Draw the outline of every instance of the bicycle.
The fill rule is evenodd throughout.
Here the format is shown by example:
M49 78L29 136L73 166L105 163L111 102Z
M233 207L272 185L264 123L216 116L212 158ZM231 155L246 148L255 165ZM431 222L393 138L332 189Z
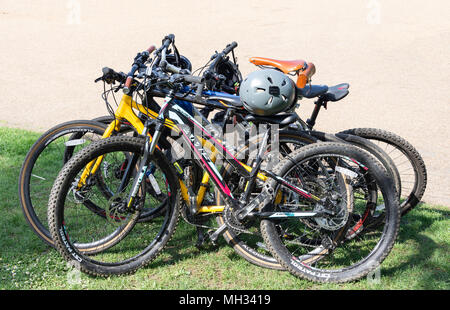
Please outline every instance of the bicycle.
M265 267L274 268L280 268L279 264L275 263L272 257L268 256L261 260L263 256L241 241L235 242L237 239L233 231L227 231L222 228L225 238L234 248L239 254L249 261ZM201 102L208 103L209 108L213 107L222 109L226 108L230 118L233 114L229 111L242 111L240 103L235 96L227 96L223 94L211 91L204 92L208 99ZM200 214L213 214L217 215L218 222L223 228L224 220L220 212L223 212L223 204L219 203L215 206L202 206L202 204L209 180L206 174L205 178L196 182L204 185L196 187L199 192L196 198L199 209L194 211ZM297 135L296 145L303 145L317 141L315 138L304 135L300 135L300 142L298 138L299 134L292 133L286 133L286 139L290 140L291 144ZM123 74L116 73L111 69L105 68L103 79L110 81L115 80L123 83L126 78ZM148 109L148 105L142 106L133 102L132 106L138 107L138 109L143 114L138 116L138 118L144 114L148 115L152 118L156 118L156 113ZM185 202L193 205L192 200L192 191L188 194L188 188L181 182L183 197ZM223 56L232 51L236 44L232 44L220 54L216 55L215 60L219 61ZM129 110L127 115L123 114L116 114L116 118L113 123L118 127L120 119L127 119L128 115L135 114ZM295 119L282 116L279 123L281 125L289 125L289 123L295 121ZM218 237L218 233L212 234L210 240L215 241ZM117 110L124 111L128 109L123 107L122 101ZM97 119L111 123L111 118L105 119ZM191 98L183 96L183 101ZM281 133L281 142L283 142L283 133ZM47 238L46 241L51 244L52 241ZM142 68L142 63L136 67ZM142 128L137 128L138 132ZM162 96L163 92L158 95ZM104 134L103 137L109 136ZM213 62L212 66L216 65Z
M264 181L270 178L289 187L289 190L314 203L323 200L269 171L258 172L262 160L261 153L252 169L238 160L198 122L187 112L174 102L176 89L182 86L178 83L203 83L201 78L185 74L174 74L164 83L172 89L167 96L158 116L153 121L147 120L143 125L138 118L129 117L134 127L142 129L141 134L146 138L115 137L104 139L92 144L78 153L65 165L53 187L49 207L49 219L52 235L58 249L66 259L77 259L80 264L80 269L91 274L114 274L131 272L154 259L165 246L174 230L177 222L179 187L183 193L182 184L175 181L176 173L170 165L163 164L168 162L156 146L165 126L180 132L195 155L195 161L206 170L212 181L225 198L226 204L222 211L239 221L250 215L260 217L271 222L276 218L294 217L305 219L330 215L322 205L321 210L289 212L262 212L260 206L275 198L269 188L259 194L257 199L247 203L256 179ZM108 262L95 261L79 250L67 235L66 218L63 226L64 205L69 190L82 200L87 198L86 193L95 187L92 182L96 182L95 173L99 167L104 156L115 152L122 154L132 154L130 162L139 165L139 175L132 175L133 169L126 168L114 200L108 204L114 204L113 217L116 221L126 220L125 224L119 226L127 230L127 240L130 233L135 232L130 228L137 227L136 222L143 203L145 192L141 187L143 177L150 162L162 169L171 202L166 205L165 222L154 240L139 253L118 262L111 262L104 251L99 252ZM370 170L375 172L370 180L379 185L387 205L386 220L398 223L398 206L393 198L395 195L388 177L382 178L376 173L382 171L363 151L349 145L333 144L336 153L342 152L341 157L343 161L346 157L342 155L350 149L350 153L362 161L356 167L363 169L371 176ZM203 147L207 147L213 154L218 148L232 158L224 158L241 173L249 178L245 204L239 204L239 200L234 198L228 186L223 180L209 156L205 154ZM388 225L386 232L389 237L380 239L381 246L375 247L372 254L381 260L395 238L398 225ZM138 66L133 66L125 84L125 92L118 110L126 114L125 106L134 106L130 97L133 75ZM342 223L347 222L348 213L347 200L333 206L341 211L339 229L347 230ZM338 193L342 195L343 186L344 175L336 178L338 182L334 184ZM361 274L374 267L361 263L354 267ZM192 134L196 127L206 134L206 138L198 139ZM151 125L156 127L151 140L147 133ZM112 123L105 132L112 131L117 125ZM327 159L336 166L337 159ZM265 145L268 138L267 132L263 140ZM325 148L332 144L320 144ZM333 240L337 245L339 237ZM330 173L326 168L322 173ZM122 189L127 189L128 193L123 193ZM234 207L241 212L233 212ZM323 260L318 257L313 261ZM100 238L97 233L94 238ZM341 166L340 171L345 171ZM92 213L87 214L92 217Z

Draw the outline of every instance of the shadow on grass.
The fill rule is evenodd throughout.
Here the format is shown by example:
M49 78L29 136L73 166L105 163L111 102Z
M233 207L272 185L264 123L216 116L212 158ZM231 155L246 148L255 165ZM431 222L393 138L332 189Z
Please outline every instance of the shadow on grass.
M440 233L446 234L446 231L435 231L432 226L449 219L450 211L431 208L421 204L401 219L400 229L396 244L390 255L397 255L402 262L391 267L383 268L383 276L389 277L393 277L397 274L410 272L414 268L420 270L420 278L414 279L418 288L423 289L449 288L450 284L449 277L449 270L448 255L450 249L447 238L442 242L437 242L429 236L436 237ZM400 248L405 247L409 253L413 252L413 254L406 254L409 256L401 256ZM409 244L413 244L417 247L412 251ZM441 258L436 259L436 255Z
M213 245L208 239L199 247L196 246L197 238L197 231L195 227L181 220L173 237L163 251L165 258L157 260L146 267L150 269L167 265L173 265L178 263L187 259L193 259L204 254L218 251L222 247L228 246L222 237L219 238L217 245Z
M46 245L35 235L26 222L21 210L17 195L17 178L22 162L27 150L37 136L28 136L24 139L22 131L14 132L7 131L7 135L13 135L7 139L0 134L0 156L0 192L2 196L0 227L1 252L0 257L0 272L2 285L8 287L5 282L12 281L11 271L5 269L15 265L34 264L38 258L40 262L32 270L40 275L43 269L49 267L47 260L51 257L54 262L58 262L58 270L63 270L64 263L59 264L59 256L54 249ZM420 205L403 217L396 246L388 258L392 257L392 264L383 266L383 277L390 278L402 278L405 282L409 280L407 274L412 268L416 268L420 278L412 279L420 289L450 288L448 255L449 251L448 232L447 226L438 230L432 225L449 219L450 211ZM189 259L197 258L203 254L215 252L219 248L228 246L220 236L218 248L207 243L200 249L195 248L196 236L196 231L194 227L187 224L180 220L179 226L171 241L164 250L165 258L157 260L148 266L149 269L179 262ZM231 251L226 254L229 259L233 261L242 259L239 255ZM438 234L445 235L444 240L439 241ZM6 143L13 140L16 143ZM406 254L402 257L402 251Z
M400 277L404 280L409 277L408 273L412 267L417 268L420 273L420 278L414 278L415 286L421 289L434 289L449 286L448 273L448 260L444 257L437 262L429 259L437 254L445 256L450 251L447 241L436 241L437 234L444 233L441 230L435 231L432 226L437 223L445 221L450 215L449 211L439 209L435 209L421 204L417 208L406 215L401 220L400 231L394 249L387 258L393 257L393 262L384 265L382 270L383 277L395 279ZM188 259L194 259L206 253L216 252L220 248L229 246L222 237L220 237L218 246L214 246L207 242L200 248L195 247L196 237L196 229L185 222L181 222L177 231L169 244L164 250L166 258L155 261L146 268L150 268L160 267L166 265L173 265ZM230 261L243 260L236 252L230 251L225 255Z

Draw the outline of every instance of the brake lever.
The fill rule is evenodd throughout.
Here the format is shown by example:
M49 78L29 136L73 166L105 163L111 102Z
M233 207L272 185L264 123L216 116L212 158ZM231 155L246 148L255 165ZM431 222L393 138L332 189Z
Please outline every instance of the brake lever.
M179 76L177 75L179 74L175 74L171 76L168 81L169 84L173 85L177 83L180 83L184 81L184 78Z
M148 67L144 66L140 68L139 67L138 72L139 72L137 76L135 77L138 78L142 78L146 75L147 69L147 68Z
M211 57L210 59L211 61L215 59L218 55L219 54L218 51L215 51L215 52Z

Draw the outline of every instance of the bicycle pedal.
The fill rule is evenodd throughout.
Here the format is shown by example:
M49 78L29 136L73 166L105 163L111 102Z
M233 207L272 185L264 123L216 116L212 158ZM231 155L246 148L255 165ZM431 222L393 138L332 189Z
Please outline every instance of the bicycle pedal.
M214 230L210 230L207 232L208 236L208 240L211 245L216 246L218 245L217 240L219 238L214 237Z
M205 234L204 229L200 227L197 227L197 241L195 245L199 250L207 240L208 238L208 233Z
M226 224L224 224L221 226L216 230L209 230L208 233L209 238L210 242L214 245L217 245L217 242L218 238L227 228Z

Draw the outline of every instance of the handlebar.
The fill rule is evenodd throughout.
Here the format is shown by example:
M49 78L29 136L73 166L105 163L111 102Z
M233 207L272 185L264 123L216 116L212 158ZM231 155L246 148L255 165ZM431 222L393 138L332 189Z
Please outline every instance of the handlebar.
M120 83L124 83L127 77L125 73L121 72L117 72L111 68L107 67L102 68L103 75L93 81L96 83L101 80L105 81L108 84L112 84L116 81Z
M215 53L215 54L211 56L211 60L214 60L210 67L211 67L233 50L238 46L237 42L233 41L233 42L227 45L221 53Z
M237 42L233 41L225 47L222 51L223 52L217 53L217 52L211 56L210 61L212 61L208 68L203 74L203 79L214 84L218 83L224 88L229 88L228 86L224 85L223 81L225 81L226 77L216 72L215 68L218 63L225 59L226 56L231 52L238 46ZM228 89L233 91L235 90L233 89Z
M233 42L227 45L225 49L224 49L222 53L225 55L226 55L232 51L232 50L238 46L237 42L233 41Z
M174 42L175 37L173 34L169 34L163 39L162 44L162 46L154 53L156 54L160 57L158 66L164 70L166 70L172 73L179 74L183 74L190 73L189 71L178 67L167 62L166 57L167 50L171 44L175 43Z
M146 62L149 58L150 54L154 52L160 57L158 67L165 71L173 73L170 77L167 77L167 82L174 87L173 83L184 83L197 84L197 93L201 92L205 79L214 79L218 81L224 78L223 76L215 74L208 74L208 69L202 77L190 75L189 71L178 67L167 62L166 59L166 52L170 45L174 43L175 36L173 34L169 34L162 40L162 46L157 49L153 45L141 53L138 53L134 59L132 67L128 74L115 72L113 69L107 67L103 68L103 76L95 80L97 82L103 80L108 83L112 83L116 81L124 84L123 90L125 94L130 94L133 81L136 71L144 67ZM211 66L214 66L228 54L236 48L238 44L236 42L232 42L225 47L221 53L215 53L211 58L213 62ZM164 84L165 77L161 77L157 79Z
M205 79L213 78L217 80L221 79L220 78L219 75L215 74L213 69L219 61L220 61L228 54L238 46L237 42L233 41L233 42L229 44L225 47L221 53L217 53L217 52L211 56L210 61L214 60L213 61L209 66L207 70L205 71L203 75Z
M146 50L140 53L138 53L134 60L132 67L130 71L127 75L123 90L124 94L128 94L130 93L130 89L134 76L135 72L140 68L144 67L145 62L147 61L151 53L155 50L155 46L153 45Z
M175 37L174 34L169 34L163 39L161 47L156 51L156 54L159 54L163 49L167 49L170 45L170 44L174 42Z
M196 84L200 84L203 83L204 79L203 77L195 76L187 74L173 74L170 78L169 80L172 82L184 82Z

